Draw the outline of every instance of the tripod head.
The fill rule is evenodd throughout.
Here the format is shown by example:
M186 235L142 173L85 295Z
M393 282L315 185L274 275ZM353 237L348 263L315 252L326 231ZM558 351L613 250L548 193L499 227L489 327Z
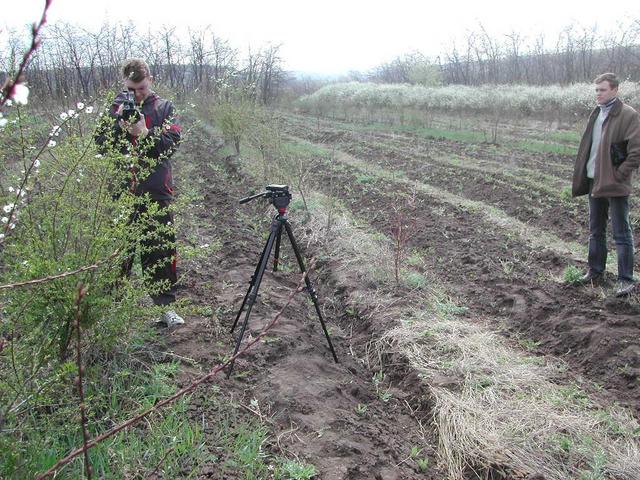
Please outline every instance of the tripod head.
M274 206L281 214L285 212L290 202L292 195L289 191L288 185L278 185L272 184L265 187L266 191L240 199L239 203L243 204L260 197L269 199Z

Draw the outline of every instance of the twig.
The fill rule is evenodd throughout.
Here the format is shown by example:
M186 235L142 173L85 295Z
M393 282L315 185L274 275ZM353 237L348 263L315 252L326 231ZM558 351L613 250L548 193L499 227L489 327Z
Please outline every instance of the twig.
M80 399L80 409L81 423L83 438L83 445L85 469L86 477L91 480L92 474L92 468L90 462L88 450L89 434L87 430L87 425L88 421L86 413L86 408L84 391L83 386L83 375L84 369L82 361L81 348L81 329L80 322L82 315L81 304L83 299L87 293L87 289L79 282L77 290L75 324L76 332L76 358L78 371L78 375L76 380Z
M42 480L50 477L55 474L57 470L66 465L75 458L83 453L86 449L92 448L103 441L115 435L121 431L137 423L159 409L172 403L188 393L192 392L203 383L208 381L233 362L239 357L243 355L254 345L261 340L278 321L286 309L291 303L296 294L304 290L305 280L309 271L315 267L315 260L312 260L309 267L306 272L303 272L302 277L296 288L291 291L285 304L269 323L264 327L260 333L241 350L230 358L225 362L215 367L208 373L196 379L193 383L177 392L173 395L157 403L143 412L117 425L110 430L96 437L85 446L75 450L59 461L47 471L37 476L35 480Z
M47 20L46 18L47 12L53 0L45 0L45 6L40 20L38 24L33 23L32 30L32 41L29 50L23 55L23 59L16 74L13 79L8 79L2 87L2 96L0 99L0 107L4 106L7 100L11 99L15 92L15 86L20 83L25 69L30 58L40 45L41 42L39 36L41 30L45 25Z
M163 457L152 472L148 475L145 477L149 478L157 473L161 467L165 462L170 453L174 451L176 447L171 447L171 448L167 450L163 456Z
M74 275L90 270L94 270L116 257L119 253L119 249L114 252L108 258L104 259L97 263L79 268L79 269L61 274L27 281L4 285L0 285L0 291L2 290L35 285L40 284Z

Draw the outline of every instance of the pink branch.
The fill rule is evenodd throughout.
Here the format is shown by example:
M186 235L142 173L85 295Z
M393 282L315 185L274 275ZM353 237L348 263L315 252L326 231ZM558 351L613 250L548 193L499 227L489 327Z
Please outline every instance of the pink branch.
M74 275L89 270L94 270L117 256L120 250L117 250L107 258L97 263L79 268L73 271L67 272L57 275L12 284L0 285L0 291L2 290L35 285L40 284Z
M84 368L82 362L82 356L81 327L80 322L82 315L81 304L83 299L87 293L87 289L79 282L77 290L75 324L76 332L76 359L78 371L77 384L80 401L80 419L83 437L83 443L85 470L86 477L91 480L92 474L92 468L90 462L87 445L89 441L89 434L87 428L88 419L86 413L86 407L83 383L83 378Z
M53 0L45 0L45 6L39 23L32 26L32 40L30 48L25 54L17 72L13 79L7 79L1 90L2 96L0 99L0 108L5 104L7 100L11 99L15 93L15 89L16 85L22 82L23 75L30 58L40 45L41 43L39 36L40 33L47 21L46 14Z

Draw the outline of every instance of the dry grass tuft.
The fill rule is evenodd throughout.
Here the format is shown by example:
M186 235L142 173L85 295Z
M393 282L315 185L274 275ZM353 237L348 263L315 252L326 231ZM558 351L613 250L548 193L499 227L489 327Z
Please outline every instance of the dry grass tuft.
M465 469L501 465L507 466L516 474L525 475L539 473L550 479L640 479L640 425L631 415L622 410L598 408L578 387L558 385L549 379L556 378L564 366L554 362L543 362L540 358L527 356L506 346L501 337L481 326L468 324L468 320L439 317L431 313L415 312L412 319L385 333L378 343L379 350L403 354L426 382L434 401L434 421L440 436L440 456L448 467L451 478L462 478ZM441 386L445 378L447 386Z

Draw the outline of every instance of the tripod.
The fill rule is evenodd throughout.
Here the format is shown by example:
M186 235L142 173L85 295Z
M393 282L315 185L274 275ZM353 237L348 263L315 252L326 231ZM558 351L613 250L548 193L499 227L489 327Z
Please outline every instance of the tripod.
M231 334L235 329L239 319L246 305L245 318L233 353L234 357L238 352L247 327L252 308L256 301L259 288L272 250L275 243L274 264L273 270L277 271L278 267L282 233L283 229L285 230L293 249L301 272L306 272L303 258L300 252L288 219L287 210L291 197L287 185L267 185L266 191L240 200L241 205L259 197L268 198L278 211L277 215L273 218L270 229L270 233L250 282L250 285L231 329ZM306 289L311 298L335 362L339 363L334 349L322 314L320 309L316 292L312 285L308 275L305 278ZM235 364L231 361L227 375L228 379L231 375Z

